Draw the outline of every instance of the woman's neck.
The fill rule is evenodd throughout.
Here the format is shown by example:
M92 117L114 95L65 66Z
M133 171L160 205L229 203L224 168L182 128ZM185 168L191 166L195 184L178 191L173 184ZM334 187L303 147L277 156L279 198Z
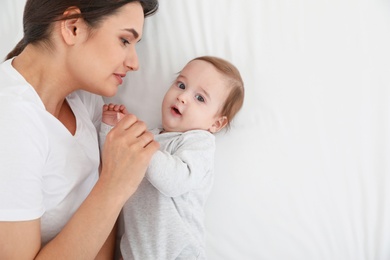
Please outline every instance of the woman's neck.
M41 51L36 47L28 45L23 52L12 61L12 65L36 91L45 106L46 110L54 116L58 118L66 96L70 94L72 90L66 88L66 84L67 80L65 78L61 78L62 73L57 69L62 65L55 64L55 60L50 53Z

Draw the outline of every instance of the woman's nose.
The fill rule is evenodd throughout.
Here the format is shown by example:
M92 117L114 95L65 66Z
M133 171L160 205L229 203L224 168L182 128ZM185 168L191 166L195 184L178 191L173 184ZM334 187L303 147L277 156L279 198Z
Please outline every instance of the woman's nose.
M131 71L137 71L139 69L139 65L138 56L136 51L133 47L131 51L126 58L125 63L126 68Z

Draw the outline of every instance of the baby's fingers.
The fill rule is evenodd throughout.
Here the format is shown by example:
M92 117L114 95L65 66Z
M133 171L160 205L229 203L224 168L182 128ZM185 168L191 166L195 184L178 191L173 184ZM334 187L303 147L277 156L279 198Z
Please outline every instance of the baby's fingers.
M124 113L124 111L128 112L127 111L125 106L121 104L117 104L109 103L110 104L104 106L107 106L107 110L113 111L120 112Z

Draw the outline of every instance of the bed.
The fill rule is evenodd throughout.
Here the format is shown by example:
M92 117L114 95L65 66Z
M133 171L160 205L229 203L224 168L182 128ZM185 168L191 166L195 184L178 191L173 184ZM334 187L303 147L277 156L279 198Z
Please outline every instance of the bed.
M338 0L320 1L252 0L161 0L158 14L146 19L144 34L138 48L140 71L129 73L115 98L105 98L106 102L122 103L152 128L159 124L161 98L177 73L188 60L201 55L213 55L228 59L238 67L244 79L246 94L244 106L233 122L231 130L217 134L215 184L206 206L205 218L207 253L211 260L390 260L390 2L382 0ZM0 4L0 56L4 57L22 36L21 19L25 0L2 0Z

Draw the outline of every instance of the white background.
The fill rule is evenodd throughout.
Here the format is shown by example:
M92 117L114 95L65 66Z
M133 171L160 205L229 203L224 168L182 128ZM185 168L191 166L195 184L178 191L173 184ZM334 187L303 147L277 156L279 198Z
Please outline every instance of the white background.
M152 129L160 120L160 104L164 93L177 73L187 61L199 55L215 55L230 60L239 68L245 81L246 95L244 107L234 121L231 132L217 134L216 174L215 185L206 207L207 249L210 260L250 260L254 259L275 260L357 260L390 259L390 93L390 2L383 0L160 0L160 9L157 14L147 19L143 39L138 46L141 69L128 75L116 98L107 100L126 104L128 109L147 122ZM24 1L2 0L0 4L0 57L4 56L21 37L21 16Z

